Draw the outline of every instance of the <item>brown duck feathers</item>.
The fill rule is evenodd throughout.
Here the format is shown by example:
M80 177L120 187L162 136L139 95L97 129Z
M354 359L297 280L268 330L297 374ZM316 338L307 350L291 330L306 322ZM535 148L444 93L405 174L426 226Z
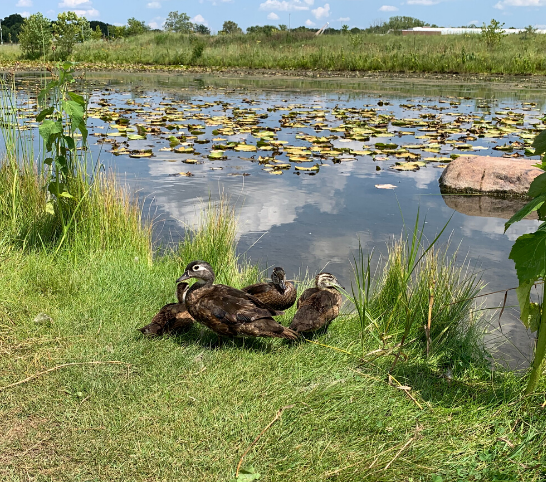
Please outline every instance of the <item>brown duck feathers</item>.
M198 280L189 290L186 296L186 304L188 311L196 321L200 322L219 335L230 336L273 337L295 339L299 336L293 331L276 322L272 317L283 313L273 309L255 297L245 292L226 285L219 284L213 285L214 273L211 266L203 261L194 261L187 266L185 272L178 281L194 278Z
M285 281L285 273L283 268L279 267L275 267L271 275L272 281L268 282L258 283L242 288L243 291L252 295L257 298L271 308L275 310L285 310L289 308L295 303L297 295L297 291L293 283Z
M291 329L300 333L305 332L312 332L328 326L339 314L340 309L342 302L342 296L334 287L341 286L335 277L328 273L319 273L315 279L316 287L305 290L299 299L297 305L298 309L290 326Z
M168 333L173 334L188 331L193 324L194 320L187 310L184 301L184 293L188 287L188 283L179 283L176 291L178 302L168 304L162 307L158 313L152 318L151 323L139 329L143 334L153 336L159 336Z

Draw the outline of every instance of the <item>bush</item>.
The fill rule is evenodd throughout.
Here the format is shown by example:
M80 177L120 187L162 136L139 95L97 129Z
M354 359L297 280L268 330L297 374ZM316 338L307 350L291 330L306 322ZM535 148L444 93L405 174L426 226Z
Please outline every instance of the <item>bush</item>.
M52 41L51 22L40 13L38 13L28 17L24 22L19 35L19 39L21 48L25 57L31 59L36 59L41 56L45 56L49 50Z

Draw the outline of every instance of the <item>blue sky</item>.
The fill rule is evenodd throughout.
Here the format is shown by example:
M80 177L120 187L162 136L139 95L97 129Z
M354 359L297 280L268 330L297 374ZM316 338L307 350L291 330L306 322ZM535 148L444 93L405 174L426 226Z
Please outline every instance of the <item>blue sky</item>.
M410 16L445 27L487 23L493 18L506 23L506 27L520 28L530 25L546 28L546 0L198 0L192 1L176 0L0 0L0 19L12 13L19 13L25 16L38 12L53 20L59 12L70 10L74 11L90 20L100 20L108 23L122 25L130 16L144 21L154 28L161 28L164 21L170 11L186 12L191 17L193 22L205 24L214 32L220 30L225 20L234 20L244 29L251 25L280 24L289 24L293 27L304 25L311 27L321 27L328 21L332 27L337 28L344 24L354 27L364 28L378 20L387 20L390 16L399 15Z

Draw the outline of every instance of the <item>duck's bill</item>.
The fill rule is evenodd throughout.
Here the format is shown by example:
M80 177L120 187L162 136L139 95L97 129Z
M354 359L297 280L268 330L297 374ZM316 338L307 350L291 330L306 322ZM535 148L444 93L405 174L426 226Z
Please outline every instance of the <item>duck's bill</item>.
M191 278L190 274L186 271L183 275L176 280L176 283L179 283L183 281L187 280Z

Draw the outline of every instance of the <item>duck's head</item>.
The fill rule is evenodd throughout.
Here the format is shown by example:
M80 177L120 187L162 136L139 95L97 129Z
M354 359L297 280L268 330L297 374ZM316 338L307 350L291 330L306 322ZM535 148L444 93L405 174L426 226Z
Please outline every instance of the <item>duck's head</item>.
M316 288L321 289L334 288L338 287L344 290L344 288L339 282L334 275L324 272L318 274L315 279Z
M271 277L273 284L277 286L281 292L283 294L286 288L285 279L285 272L283 268L281 267L275 267L273 270Z
M187 265L185 271L181 277L177 279L177 283L193 278L195 278L199 281L206 284L212 284L215 277L213 269L210 264L204 261L193 261Z

